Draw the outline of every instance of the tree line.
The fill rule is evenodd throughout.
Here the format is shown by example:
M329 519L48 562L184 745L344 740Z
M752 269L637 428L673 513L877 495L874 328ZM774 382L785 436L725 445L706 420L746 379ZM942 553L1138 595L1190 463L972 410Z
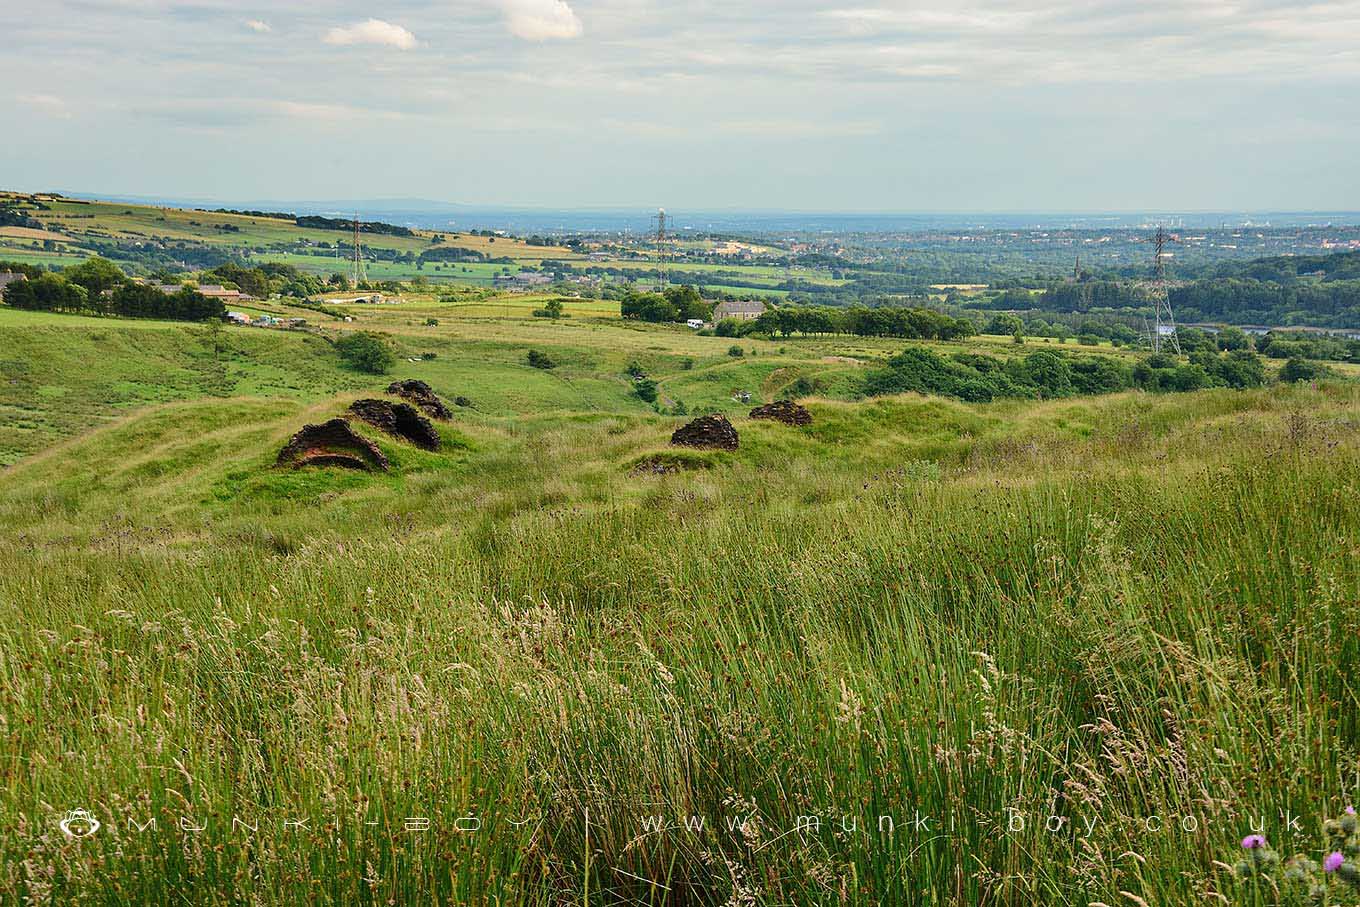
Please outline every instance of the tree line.
M841 309L822 306L782 306L768 309L752 321L741 323L737 333L761 333L784 336L796 334L815 335L844 335L944 340L963 339L977 332L975 326L968 319L956 318L932 309L886 306L874 308L857 305Z
M1360 327L1360 278L1284 283L1241 277L1202 279L1169 289L1168 298L1181 321L1219 320L1241 324L1304 325L1327 327ZM1052 286L1028 304L1047 311L1072 313L1096 310L1133 312L1147 310L1151 304L1145 290L1134 285L1112 281L1086 281Z
M644 292L628 291L620 301L622 318L633 320L638 320L656 323L683 323L692 319L706 320L712 316L714 302L704 299L696 287L689 285L678 285L666 288L663 292Z
M61 273L40 272L6 286L3 298L6 304L18 309L76 314L104 315L200 321L223 317L226 309L220 300L211 299L187 286L174 293L166 293L151 285L133 282L113 263L100 258L92 258L78 265L66 268Z
M890 359L885 367L866 374L863 391L869 396L914 392L951 396L978 403L1004 398L1045 399L1114 393L1135 388L1158 392L1187 391L1213 387L1245 388L1262 386L1268 380L1264 364L1258 355L1245 350L1222 353L1203 351L1191 355L1188 363L1166 355L1152 355L1132 365L1110 356L1075 355L1046 349L1008 360L970 352L943 355L929 348L909 347Z

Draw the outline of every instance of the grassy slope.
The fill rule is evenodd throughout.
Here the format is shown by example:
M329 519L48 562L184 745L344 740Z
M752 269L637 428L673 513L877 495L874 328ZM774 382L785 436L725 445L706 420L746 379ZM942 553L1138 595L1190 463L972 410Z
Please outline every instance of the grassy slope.
M44 233L15 228L0 236L0 258L42 265L67 265L79 262L84 255L71 244L86 240L162 240L237 247L253 251L259 261L282 261L315 274L348 273L348 265L330 253L318 255L263 251L273 244L306 241L314 245L349 244L350 236L344 231L303 229L288 220L110 202L49 201L50 211L29 210L47 228L58 249L50 251L31 247ZM372 280L407 279L422 275L436 281L450 281L473 286L489 286L493 275L504 270L517 271L520 264L536 267L546 258L565 262L580 270L597 265L564 247L532 246L517 240L441 232L444 245L470 249L494 258L511 258L516 264L429 264L419 270L412 264L370 261L366 268ZM722 276L773 286L786 280L785 269L767 265L693 263L682 266L685 271L711 274L713 286L722 286ZM438 231L419 230L411 237L364 234L361 244L366 248L418 253L437 247L432 241ZM829 285L842 284L824 272L799 267L788 273L794 278ZM604 264L627 270L654 270L657 264L648 260L621 259ZM782 291L768 290L769 295L787 295Z
M48 201L50 211L27 211L51 230L62 231L53 237L61 251L32 250L33 235L0 235L0 259L15 259L29 263L64 265L79 261L69 243L85 240L161 240L237 247L259 250L272 244L305 241L318 244L350 243L350 235L344 231L304 229L287 220L109 202ZM577 257L565 248L531 246L516 240L444 233L444 243L535 265L545 257L569 259ZM434 247L432 231L418 231L410 237L363 234L363 247L417 253ZM266 255L262 260L283 260L316 273L345 272L345 266L328 256ZM412 266L399 267L374 261L369 265L375 279L419 274Z
M667 392L741 412L728 396L735 385L770 394L790 372L860 368L827 356L881 357L897 345L873 341L747 342L743 360L726 356L730 341L666 329L625 327L584 310L562 324L430 304L356 308L356 327L388 331L406 353L433 345L439 358L399 369L477 402L442 429L447 449L432 455L377 437L397 467L388 475L271 470L273 454L299 423L327 418L388 381L338 370L322 339L255 330L232 331L225 384L196 327L0 313L8 403L51 421L36 453L0 474L0 821L4 887L63 902L170 903L190 885L199 903L505 902L640 902L1016 903L1185 902L1199 889L1241 894L1212 867L1255 815L1334 813L1348 796L1360 729L1352 680L1358 663L1360 391L1351 385L972 406L914 397L862 403L812 401L815 423L803 430L739 419L740 451L678 455L690 469L665 478L631 474L636 462L663 453L671 426L631 396L622 366L639 358ZM111 828L159 817L160 832L66 844L51 824L72 806L88 806ZM644 834L640 815L708 814L706 831ZM111 424L71 440L54 399ZM1086 841L1042 830L1053 811L1097 824ZM725 828L747 799L759 810L758 841ZM1194 832L1146 833L1142 818L1197 816ZM564 360L552 375L521 364L528 345ZM451 821L472 811L487 823L479 837L450 832ZM822 833L776 838L809 813L823 816ZM432 816L437 833L404 834L404 816ZM175 830L181 814L210 821L198 837ZM246 847L231 815L262 823ZM908 830L915 811L936 817L930 835ZM895 841L874 833L886 813L900 825ZM1029 817L1025 830L1007 835L1008 808ZM279 823L311 815L303 834Z

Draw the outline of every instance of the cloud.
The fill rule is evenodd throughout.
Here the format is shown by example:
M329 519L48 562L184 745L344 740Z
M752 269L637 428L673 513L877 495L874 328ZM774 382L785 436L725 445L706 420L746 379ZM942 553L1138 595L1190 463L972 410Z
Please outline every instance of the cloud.
M64 99L50 94L18 94L15 99L20 103L53 117L61 119L71 119L73 115Z
M507 28L512 34L525 40L539 41L576 38L583 32L581 21L565 0L500 0L506 19Z
M336 27L329 30L322 39L328 44L344 46L365 44L389 46L404 50L409 50L417 45L416 37L408 30L400 26L380 20L371 18L363 22L346 27Z
M244 25L251 30L258 33L267 33L273 30L271 26L260 20L253 19L245 21Z

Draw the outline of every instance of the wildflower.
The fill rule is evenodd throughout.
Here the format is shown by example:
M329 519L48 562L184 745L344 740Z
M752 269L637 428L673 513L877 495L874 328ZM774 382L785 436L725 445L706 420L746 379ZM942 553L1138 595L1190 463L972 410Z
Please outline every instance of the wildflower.
M1242 839L1241 844L1243 849L1251 850L1266 847L1266 839L1261 835L1257 834L1253 834Z
M1340 868L1344 861L1344 855L1339 851L1334 851L1325 858L1323 862L1323 868L1325 872L1330 873L1336 872Z
M1354 816L1357 814L1355 806L1347 806L1344 812L1348 815Z

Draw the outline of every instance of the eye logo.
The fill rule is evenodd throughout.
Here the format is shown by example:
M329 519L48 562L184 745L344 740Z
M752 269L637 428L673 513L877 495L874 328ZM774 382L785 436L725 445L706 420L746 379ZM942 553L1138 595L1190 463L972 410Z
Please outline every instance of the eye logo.
M80 808L69 811L59 824L60 828L67 837L74 839L88 838L96 833L102 825L87 809Z

